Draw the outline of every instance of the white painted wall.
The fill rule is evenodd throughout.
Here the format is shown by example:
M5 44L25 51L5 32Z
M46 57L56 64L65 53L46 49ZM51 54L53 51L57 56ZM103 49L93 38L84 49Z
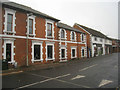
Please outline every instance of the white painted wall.
M95 47L97 46L93 45L93 43L102 44L103 50L103 55L105 55L105 44L110 45L112 45L112 41L110 40L98 37L96 37L97 39L97 41L94 40L95 36L91 36L91 44L92 48L91 46L92 50L92 57L94 57L94 47ZM102 42L99 40L102 39Z

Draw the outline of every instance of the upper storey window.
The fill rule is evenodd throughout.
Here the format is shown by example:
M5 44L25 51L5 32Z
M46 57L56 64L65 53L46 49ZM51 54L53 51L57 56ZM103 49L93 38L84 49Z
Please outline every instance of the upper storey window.
M86 41L86 35L85 34L81 34L81 41L84 42Z
M29 34L33 34L33 19L29 19Z
M5 13L4 17L5 17L4 27L4 31L3 31L6 35L6 33L9 34L15 34L16 33L15 30L15 25L16 27L15 21L16 17L15 19L15 12L17 12L11 9L5 8Z
M97 41L97 37L94 37L94 40Z
M31 36L35 36L35 16L33 15L29 15L28 13L27 24L27 35Z
M13 23L13 14L8 14L7 17L7 31L12 31Z
M54 21L53 21L46 19L46 26L45 24L46 28L45 32L46 30L46 37L49 38L54 38Z
M52 38L52 24L51 23L47 23L47 36L51 36Z
M65 38L65 30L63 28L61 31L61 38Z
M76 36L75 32L72 31L71 34L71 40L76 40Z

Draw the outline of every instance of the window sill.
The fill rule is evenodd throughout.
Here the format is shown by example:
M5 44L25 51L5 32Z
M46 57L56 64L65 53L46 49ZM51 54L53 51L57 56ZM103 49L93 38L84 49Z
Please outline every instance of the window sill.
M4 33L11 34L15 34L17 32L9 31L3 31Z
M26 34L29 36L37 36L34 34Z
M77 40L72 40L70 41L75 42Z
M47 36L47 38L51 39L55 38L52 36Z
M59 38L62 40L66 40L66 38Z
M32 62L43 61L42 59L38 60L32 60Z
M15 61L8 61L9 64L11 64L15 63Z
M51 59L46 59L46 61L49 60L56 60L53 58Z
M78 57L71 57L71 59L76 58Z

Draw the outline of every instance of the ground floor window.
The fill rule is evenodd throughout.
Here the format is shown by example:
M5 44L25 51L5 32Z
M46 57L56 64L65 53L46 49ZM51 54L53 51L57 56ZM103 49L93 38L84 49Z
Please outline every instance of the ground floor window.
M76 56L76 48L71 48L71 58L75 58Z
M9 61L11 61L11 43L7 43L6 46L6 59Z
M16 39L10 38L3 38L4 40L4 45L3 46L4 50L3 55L3 59L7 59L8 61L8 63L14 63L15 62L14 57L15 53L14 52L15 45L14 47L14 40Z
M61 49L61 58L65 58L65 49Z
M41 45L34 45L34 60L38 60L41 59L41 51L40 53L41 49Z
M36 62L37 61L43 61L43 54L42 49L42 47L43 49L42 44L44 42L40 41L33 40L32 43L32 63Z
M81 57L85 57L85 47L81 47Z
M53 57L53 46L52 45L48 45L47 48L47 57L48 59L52 59Z

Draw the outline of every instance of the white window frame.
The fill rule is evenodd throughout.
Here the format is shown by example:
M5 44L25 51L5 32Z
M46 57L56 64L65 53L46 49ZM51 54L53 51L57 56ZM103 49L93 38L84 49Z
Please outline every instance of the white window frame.
M15 25L16 27L15 21L16 17L15 16L16 11L11 9L5 8L5 15L4 16L5 20L4 25L4 30L3 31L6 35L6 33L10 33L15 34L16 33L15 30ZM7 31L7 16L8 14L12 14L13 16L13 22L12 31Z
M85 35L84 34L81 34L81 42L85 42ZM84 37L82 38L82 36ZM82 40L83 39L83 40Z
M81 47L81 57L86 57L85 56L85 47ZM82 50L84 50L84 56L82 54Z
M66 53L67 55L66 51L66 47L61 47L60 50L60 59L68 59L67 58L67 56ZM62 54L61 50L64 49L65 49L65 57L63 58L62 58Z
M14 40L16 39L8 38L3 38L4 40L4 45L3 46L4 50L3 55L3 59L6 59L6 44L11 44L11 61L7 62L10 63L14 64L15 63L14 56L15 55L14 50L15 46L14 45Z
M77 51L76 47L71 47L71 60L73 58L77 58L77 52L76 49ZM75 57L73 57L72 52L73 49L75 49Z
M71 31L71 35L70 33L71 39L72 41L76 41L76 33L73 31ZM74 39L72 39L72 33L74 33Z
M32 50L32 54L31 52L32 56L32 61L31 59L32 63L33 63L37 61L42 61L43 63L43 48L42 43L44 42L38 41L34 41L33 39L32 44L32 48L31 46ZM41 48L40 55L40 59L36 60L34 60L34 45L40 45L40 50Z
M46 19L46 25L45 23L46 31L45 29L46 33L46 36L44 37L49 38L54 38L54 21ZM47 36L47 23L53 24L52 25L52 36Z
M55 60L54 54L55 56L54 47L54 42L46 42L46 61L51 60ZM52 52L53 50L52 54L52 58L50 59L48 58L47 51L47 46L49 46L49 45L53 47L53 48Z
M36 36L35 31L36 30L35 25L36 24L35 19L36 16L32 15L30 17L28 13L27 16L27 24L26 29L27 27L27 33L26 34L30 36ZM29 19L32 19L33 21L33 34L29 34Z
M66 36L66 30L64 29L60 29L60 39L67 39ZM66 37L62 38L61 35L61 31L64 30L64 36Z

